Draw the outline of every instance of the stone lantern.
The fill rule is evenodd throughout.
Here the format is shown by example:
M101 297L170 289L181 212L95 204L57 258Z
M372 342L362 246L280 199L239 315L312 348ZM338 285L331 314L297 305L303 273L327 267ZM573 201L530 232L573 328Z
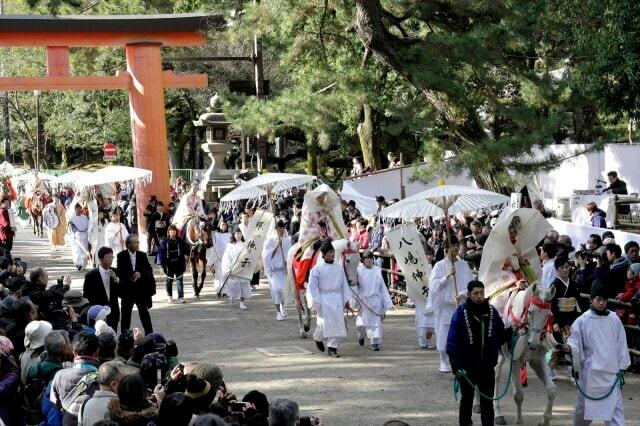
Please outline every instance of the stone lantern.
M202 114L197 121L193 121L194 125L198 127L205 127L206 143L201 144L201 148L209 157L210 164L206 172L200 185L200 195L207 202L211 202L216 201L236 186L234 178L240 171L227 169L224 163L224 159L227 153L233 146L229 141L228 137L230 124L222 111L220 98L216 93L210 100L210 105L205 113Z

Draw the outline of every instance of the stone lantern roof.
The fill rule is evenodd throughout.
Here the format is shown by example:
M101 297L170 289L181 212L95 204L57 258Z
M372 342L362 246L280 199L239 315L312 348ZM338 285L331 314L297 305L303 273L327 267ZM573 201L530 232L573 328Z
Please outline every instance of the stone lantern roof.
M201 127L226 126L231 124L227 119L222 111L220 98L217 94L210 98L210 106L205 109L208 111L200 115L199 119L193 122L194 126Z

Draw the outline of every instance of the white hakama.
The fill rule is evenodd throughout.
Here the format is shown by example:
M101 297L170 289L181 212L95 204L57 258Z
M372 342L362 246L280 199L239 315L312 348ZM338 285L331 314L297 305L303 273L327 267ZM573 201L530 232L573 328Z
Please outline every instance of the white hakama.
M250 280L239 277L229 275L233 269L244 247L244 242L236 242L234 243L229 243L226 248L222 260L221 265L224 284L224 279L227 279L224 291L233 302L233 299L249 299L251 296Z
M429 331L434 332L435 322L433 308L430 302L431 298L427 298L425 293L422 289L418 289L414 286L407 283L407 293L409 298L413 301L415 306L414 319L415 323L418 346L422 348L426 348L433 345L433 337L427 341L426 334ZM427 263L427 270L425 272L427 277L431 276L432 266Z
M372 345L382 343L382 318L388 310L392 308L392 301L385 283L383 279L381 270L377 265L369 269L363 265L359 265L357 271L358 287L356 300L359 310L356 320L356 328L359 339L369 338Z
M76 267L80 267L84 269L86 266L88 258L88 246L89 242L88 239L89 221L87 217L83 215L75 216L71 218L69 223L69 227L72 238L71 242L72 254L72 259Z
M630 365L630 359L624 327L614 311L605 316L598 315L591 310L584 312L573 324L567 344L571 347L574 369L579 372L579 384L586 394L593 397L599 397L606 394L611 388L616 379L616 375L619 371L627 369ZM625 423L620 385L618 383L608 397L598 401L586 399L583 395L578 392L576 408L574 412L574 425L580 426L589 424L593 421L603 421L605 425L624 425Z
M109 222L105 227L104 232L104 242L105 246L111 248L114 256L113 265L114 268L117 267L117 254L126 249L126 240L129 234L124 224L118 223Z
M222 233L220 232L214 232L212 235L212 247L209 249L207 263L207 268L214 267L214 292L217 293L220 289L224 281L222 270L222 259L226 250L227 245L230 243L231 235L229 232Z
M430 292L429 297L434 311L436 338L436 346L439 353L441 362L440 369L441 373L450 371L450 366L448 358L446 354L447 341L451 320L454 313L457 308L456 296L466 295L468 283L475 279L466 261L458 259L455 263L455 267L456 271L455 275L456 279L454 289L454 278L447 276L452 266L451 261L447 258L435 263L429 279L429 286Z
M272 301L274 305L279 305L284 303L284 293L287 277L286 260L285 256L288 252L291 245L290 237L284 237L281 239L276 236L268 239L265 243L262 254L264 270L268 280Z
M343 267L338 263L329 264L321 262L311 269L309 279L309 291L312 296L313 306L317 311L316 328L313 335L315 341L326 341L329 348L337 349L340 342L347 335L347 331L344 316L344 308L350 297L351 293Z

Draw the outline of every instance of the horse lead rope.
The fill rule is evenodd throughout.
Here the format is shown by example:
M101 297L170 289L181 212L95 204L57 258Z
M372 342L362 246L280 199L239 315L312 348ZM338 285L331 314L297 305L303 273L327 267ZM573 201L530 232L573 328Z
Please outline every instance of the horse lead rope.
M513 336L511 342L511 349L509 355L509 372L507 382L505 388L498 397L488 396L481 392L475 384L471 382L468 376L466 371L463 369L458 370L458 372L463 379L482 397L489 400L496 401L500 400L505 397L510 385L512 372L513 372L513 356L517 340L516 336ZM453 386L454 397L457 402L457 396L460 390L460 384L459 379L457 376L454 381Z

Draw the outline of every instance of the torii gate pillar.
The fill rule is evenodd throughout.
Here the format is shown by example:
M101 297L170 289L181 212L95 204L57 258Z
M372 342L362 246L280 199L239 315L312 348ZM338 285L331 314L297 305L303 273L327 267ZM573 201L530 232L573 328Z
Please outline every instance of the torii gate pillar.
M160 43L136 43L126 45L127 70L131 78L131 85L129 91L130 113L134 163L136 167L147 169L154 171L152 183L146 185L138 184L136 188L136 196L138 223L142 224L146 223L144 211L149 195L156 195L168 209L169 191L168 184L169 180L168 153L165 107ZM141 241L142 245L146 245L146 241Z

